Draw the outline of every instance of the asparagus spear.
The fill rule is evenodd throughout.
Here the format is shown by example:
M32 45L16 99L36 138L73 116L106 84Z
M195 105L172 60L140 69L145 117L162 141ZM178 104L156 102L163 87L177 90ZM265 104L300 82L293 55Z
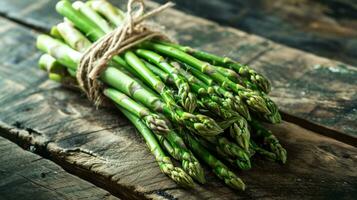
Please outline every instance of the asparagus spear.
M199 108L201 109L205 109L210 110L211 113L214 113L215 116L218 116L224 119L230 119L239 115L239 114L231 110L230 111L230 106L227 110L225 105L223 107L218 103L216 102L220 102L220 99L213 100L211 99L215 97L213 96L209 97L205 95L200 95L198 102ZM157 75L163 79L168 76L168 74L164 72L159 70L154 66L150 64L145 62L148 67L152 71ZM196 91L196 94L200 94L205 93L205 89L201 87L197 84L196 83L192 83L192 88L195 93Z
M213 172L229 186L234 189L245 190L245 185L242 180L238 177L232 172L230 171L228 167L224 165L221 161L216 158L199 143L194 137L189 134L184 134L184 137L186 142L197 156L200 158L208 165L213 169Z
M180 107L173 106L172 97L166 92L162 94L165 95L167 103L162 110L165 112L163 113L172 120L185 126L189 128L190 130L202 135L216 135L224 131L218 126L214 120L204 115L198 114L192 114L184 112ZM87 18L81 13L75 10L72 6L68 1L61 1L57 3L56 8L58 12L68 18L78 28L88 35L90 40L94 41L98 39L105 34L99 27ZM147 67L138 59L136 59L134 53L133 55L130 51L126 53L126 59L129 59L133 67L134 66L139 68ZM130 68L124 60L117 56L112 59L126 68ZM154 77L146 76L147 80L153 80ZM154 80L152 85L156 87L154 83L158 80ZM140 72L136 70L141 75L146 72ZM144 105L153 108L153 105ZM159 89L162 87L158 87Z
M247 106L241 100L239 96L235 96L231 93L227 91L222 88L215 85L211 86L207 85L206 82L213 82L213 80L212 80L204 74L200 73L196 75L198 75L205 79L205 81L202 81L183 69L182 68L180 63L178 62L171 62L171 65L175 67L187 80L189 80L192 85L197 85L197 87L204 89L209 92L208 93L210 98L217 103L218 103L226 109L228 110L232 110L236 112L237 112L243 116L248 120L250 120L250 115ZM218 94L219 96L215 95Z
M263 148L259 146L252 140L251 140L250 144L250 148L255 152L263 156L269 160L275 161L276 159L277 161L277 156L273 153L269 151L268 151Z
M183 46L163 41L158 41L159 43L179 49L182 51L186 52L199 59L202 60L209 62L214 65L219 65L233 70L240 75L240 77L245 79L254 84L262 91L265 93L269 93L271 86L269 80L257 72L253 69L245 65L240 64L227 57L222 57L209 53L195 49L190 48L192 47Z
M145 122L146 126L150 128L151 130L157 134L168 134L169 131L170 133L170 126L167 121L158 115L151 112L145 107L137 103L131 99L131 98L124 94L114 89L109 88L104 90L104 95L113 100L116 104L132 113L132 114L141 119Z
M234 143L231 142L226 138L222 136L217 136L215 137L205 137L205 138L211 145L215 146L217 152L220 152L224 158L229 159L235 160L235 162L238 166L241 169L246 170L251 168L251 166L250 157L246 151L238 146Z
M263 127L255 119L250 125L257 135L274 153L267 151L251 140L249 135L243 134L247 130L247 121L238 114L238 118L230 118L234 113L227 108L246 109L245 103L251 106L252 102L258 96L264 101L259 111L254 115L276 123L281 120L276 105L270 100L266 94L269 88L260 77L243 66L236 68L238 64L228 58L222 58L205 52L193 53L173 44L157 41L159 42L146 42L139 48L149 48L172 58L164 58L152 51L144 49L139 49L133 52L129 51L124 53L125 60L118 56L114 57L107 70L103 72L100 78L104 83L117 89L108 88L103 92L118 103L119 108L138 121L150 132L147 126L141 122L154 112L160 112L166 115L172 121L179 123L185 127L177 127L181 130L186 127L193 131L202 131L211 145L205 147L215 146L215 151L229 162L236 162L241 169L250 168L250 160L247 154L256 152L270 159L286 161L286 151L281 146L275 136ZM86 4L77 1L72 5L81 12L73 12L73 8L67 6L71 4L62 3L56 7L62 10L66 17L65 22L60 24L51 30L53 36L60 40L64 41L77 51L72 50L59 41L40 36L38 42L38 47L52 55L44 55L39 67L48 69L50 79L61 80L69 75L74 76L76 72L76 65L81 56L80 52L84 52L92 42L100 38L104 33L112 30L112 25L117 26L121 25L123 18L121 11L105 1L91 1ZM217 123L224 129L230 127L230 134L244 150L221 136L212 136L212 133L205 135L204 130L209 131L208 126L202 127L198 122L205 122L204 118L194 121L199 116L184 112L176 104L178 98L173 96L167 86L173 86L180 90L180 85L190 83L188 92L195 92L198 96L198 103L201 113L206 113L210 116L215 112L218 117L225 120ZM200 182L204 182L204 174L197 160L186 146L180 136L170 129L165 136L155 134L160 143L169 153L173 157L182 162L183 169L194 178ZM187 133L185 138L191 149L213 168L215 173L229 185L234 188L245 188L245 184L225 166L200 145L203 140ZM187 187L193 187L193 180L179 168L175 168L171 162L162 162L161 158L166 155L161 151L158 156L154 153L163 171L176 181ZM186 71L182 72L165 60L176 59L192 68L194 76ZM81 31L88 35L89 40L71 26L76 25ZM145 85L135 77L143 78L151 88ZM171 47L179 51L173 53L168 51L167 47ZM109 13L105 14L104 7L111 9ZM112 24L107 23L101 16L106 17ZM62 37L64 33L69 33L69 37ZM156 92L164 97L164 103L160 97ZM165 121L163 115L156 115ZM202 61L205 61L219 66L214 66ZM157 45L167 46L159 49ZM246 119L251 120L248 112ZM96 7L97 14L91 7ZM175 78L167 73L174 74ZM56 70L56 65L61 70ZM117 80L119 76L123 80ZM257 106L253 110L258 111ZM156 46L159 50L151 47ZM151 65L147 61L156 65ZM181 119L186 117L186 121ZM130 97L137 101L133 101Z
M56 61L56 59L51 56L47 54L43 54L40 58L38 63L40 69L48 72L48 75L49 79L58 82L60 82L68 86L74 86L76 81L74 79L67 76L68 75L67 68Z
M166 103L170 106L174 106L177 104L174 100L173 95L170 90L168 90L163 82L154 75L151 71L147 69L147 66L140 61L131 51L127 51L124 55L126 61L146 82L148 84L161 95ZM87 5L81 2L77 1L78 2L73 3L73 7L80 11L81 13L97 25L102 31L106 33L111 32L114 28L109 27L108 23L100 16L93 10ZM182 93L179 95L181 104L188 112L192 112L196 106L196 102L191 97L187 95L182 95ZM89 4L101 10L104 8L108 8L107 3L103 2L103 5L96 6L97 3L93 2ZM105 13L113 13L120 14L117 12L115 12L115 9L110 9ZM182 92L183 87L179 87L179 92ZM121 19L121 15L119 18Z
M109 32L113 30L113 29L109 23L104 19L96 12L93 10L92 10L90 6L80 1L76 1L72 4L73 8L74 8L78 10L85 16L99 26L99 28L105 32ZM112 10L108 10L105 12L109 12Z
M249 152L250 130L249 132L248 126L248 122L242 117L238 117L236 120L236 121L230 128L229 132L231 137L247 152Z
M39 68L50 73L53 72L53 73L62 74L64 75L66 72L66 67L65 67L57 62L55 61L57 60L48 54L43 54L40 58L38 64L39 62Z
M158 139L162 146L164 146L168 153L174 158L182 163L182 166L185 172L186 172L193 178L197 181L202 184L206 182L205 177L204 171L199 162L192 153L186 146L184 142L181 137L174 132L173 131L168 134L165 137L160 135L156 134L157 139Z
M50 35L55 38L58 39L62 39L60 34L56 26L53 26L50 31Z
M102 15L106 17L109 21L113 23L114 25L119 26L121 25L125 15L124 14L120 9L118 9L106 1L95 1L92 0L87 2L87 4L93 9Z
M216 82L220 84L224 88L230 89L245 100L246 103L252 108L259 112L266 113L271 113L268 109L264 100L260 96L260 95L253 91L245 88L241 85L233 82L224 76L219 72L211 65L207 63L203 62L188 54L172 47L149 41L143 42L143 47L155 50L166 55L174 58L186 63L191 66L200 71L208 75Z
M200 182L203 183L205 182L203 170L199 163L185 146L182 140L178 135L171 131L166 134L166 138L168 138L168 142L163 142L166 141L164 137L158 136L166 148L167 149L173 149L176 151L171 151L171 153L177 160L182 160L183 168L193 177ZM60 26L58 26L62 37L71 44L72 48L82 49L81 46L75 44L83 43L82 40L86 41L84 37L81 37L81 34L68 24L63 24ZM124 103L128 101L128 97L115 90L111 89L106 89L105 93L108 97L112 99L118 103ZM131 111L140 114L147 112L149 112L142 108L135 108ZM127 109L131 107L124 104L123 106ZM132 104L136 104L135 102L127 102ZM135 107L139 107L137 104ZM179 143L180 145L176 144Z
M272 152L274 152L277 158L278 159L283 163L285 163L287 159L287 152L282 146L279 141L272 133L272 132L263 127L257 120L252 120L250 123L251 126L254 132L258 137L262 138L265 144L267 144L270 148Z
M281 122L281 117L278 111L278 109L276 105L266 94L259 91L258 90L254 84L248 83L247 82L248 87L253 89L257 91L257 92L260 96L265 102L268 110L270 111L268 112L256 112L257 115L260 116L268 121L272 123L277 123ZM211 79L208 75L204 74L198 70L188 65L183 65L187 67L185 68L188 70L198 77L204 82L212 86L214 83L213 79ZM213 87L217 93L219 93L227 97L232 98L232 96L229 92L224 90L222 87L214 86ZM241 112L242 113L244 113L245 109L243 104L241 103L240 104L236 104ZM240 100L239 96L235 96L236 103L237 102L241 102L241 98ZM217 67L217 71L221 71L219 67ZM250 121L250 115L249 117L248 121L249 119Z
M241 77L233 70L226 68L218 66L216 66L216 69L222 74L228 78L232 81L244 85L242 81L241 82Z
M236 108L232 104L231 100L235 97L227 91L216 89L218 93L219 92L225 96L229 97L228 99L224 99L217 97L213 94L209 95L209 99L205 96L200 96L200 100L199 103L201 107L205 107L212 111L214 111L216 114L224 119L230 119L234 117L237 121L231 126L230 131L231 136L235 139L238 144L248 152L249 146L250 134L248 129L248 125L246 120L238 114L233 113L226 110L228 109ZM193 84L199 83L202 87L206 87L204 81L199 80L195 77L191 75L187 72L181 69L178 64L174 64L178 70L180 70L181 74L185 75L187 79L191 80ZM211 79L204 74L196 73L197 75L202 77L207 83L212 82ZM245 112L245 107L239 105L239 111L243 111L243 113L249 113L246 115L250 118L249 112ZM212 102L211 99L216 99L216 100ZM218 102L221 104L219 105L214 102ZM240 98L233 100L237 100L236 101Z
M198 102L199 107L202 109L206 109L211 111L212 114L213 112L215 116L218 116L224 119L231 119L231 118L239 115L239 114L231 110L231 107L225 106L224 105L225 102L218 98L219 97L211 96L210 97L201 94L206 93L204 88L203 88L193 81L191 84L193 90L196 94L200 95ZM163 79L165 79L166 78L168 74L164 72L159 70L154 66L150 64L145 62L146 64L150 69L152 71L157 75ZM223 104L223 106L220 105Z
M153 74L153 72L149 70L145 64L131 51L128 51L124 53L124 55L125 59L128 64L137 71L152 88L159 93L167 104L168 105L174 109L178 107L175 101L173 96L172 91L168 90L165 84ZM188 96L179 96L183 99L180 100L181 104L188 112L192 112L192 111L196 106L196 102L188 99Z
M165 155L165 154L158 143L155 137L145 124L141 122L141 120L137 117L123 108L119 108L124 115L131 121L143 137L145 140L150 150L155 157L156 161L157 161L162 172L168 176L173 180L179 184L185 187L190 188L194 187L194 185L193 181L190 176L185 173L181 168L177 167L174 166L169 157Z
M260 92L261 96L266 102L267 107L270 111L270 113L260 114L258 114L259 117L264 119L272 123L280 123L281 121L281 116L279 112L278 108L274 102L268 97L266 93L262 92ZM250 88L254 90L258 91L257 86L249 82L245 81L246 85Z
M148 68L150 70L162 80L165 84L170 85L174 85L175 83L175 82L169 74L163 71L159 68L150 63L145 60L142 60Z
M113 6L109 3L105 1L90 1L88 4L93 8L106 17L110 21L117 26L120 26L123 20L123 15L121 11ZM277 108L274 102L273 102L265 95L263 98L266 102L269 111L264 114L263 113L263 117L270 121L274 123L280 122L281 120L280 114L277 112ZM237 80L238 76L234 71L229 71L229 69L225 69L217 66L217 71L223 74L225 74L232 79ZM264 78L257 74L254 70L250 69L251 74L252 73L251 77L256 77L251 80L263 81L263 82L268 84L269 88L269 82L264 81ZM198 54L206 55L212 60L219 60L220 57L204 52L198 52ZM180 48L185 51L191 48L182 47L182 46L169 43L165 42L159 42L162 44ZM236 108L241 110L241 114L247 115L246 110L243 105L238 105ZM233 61L227 58L223 58L224 62L229 62L232 64ZM105 12L104 8L109 10L109 12ZM250 116L248 114L247 119L250 120ZM237 101L241 101L239 97L238 97ZM254 85L256 83L249 83ZM257 89L257 86L253 87ZM251 97L251 100L255 98ZM251 102L248 99L247 102ZM257 103L259 101L256 99ZM100 21L98 20L100 24ZM193 51L188 51L191 52Z
M193 155L186 147L181 137L171 130L167 130L165 136L166 137L161 136L157 134L156 135L160 140L164 147L169 151L172 156L178 160L182 161L182 165L185 171L187 171L190 176L194 178L201 183L205 183L204 173L202 168L197 160ZM137 103L133 101L124 94L114 89L109 88L104 90L104 94L115 102L120 106L122 106L118 108L124 108L136 117L141 115L145 119L147 115L152 117L153 114L147 114L151 112L144 107ZM45 57L51 59L42 59L45 61L40 62L41 66L46 64L47 65L57 62L53 57L48 55ZM149 123L147 125L151 130L155 130L155 128L151 127ZM146 122L148 120L143 120Z
M181 104L188 112L192 112L195 110L197 102L196 95L192 93L189 85L185 79L168 63L165 60L162 56L151 51L143 49L137 49L135 52L136 54L154 64L159 67L167 73L174 79L176 87L177 87L178 91L178 96L180 99Z

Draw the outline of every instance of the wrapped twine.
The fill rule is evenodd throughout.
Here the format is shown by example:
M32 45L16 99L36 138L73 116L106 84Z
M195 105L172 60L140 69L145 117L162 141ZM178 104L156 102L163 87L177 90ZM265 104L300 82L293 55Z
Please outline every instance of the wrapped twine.
M167 34L154 26L144 23L145 20L153 16L174 5L173 3L169 2L146 13L144 13L145 6L144 4L144 0L129 0L127 7L127 11L125 19L122 25L98 40L88 49L84 53L80 61L77 71L77 81L79 86L85 93L89 99L97 106L101 105L105 98L102 94L102 90L103 86L98 79L100 75L107 67L107 65L114 56L119 54L144 41L156 37L166 40L170 40ZM134 4L138 4L138 9L134 10Z

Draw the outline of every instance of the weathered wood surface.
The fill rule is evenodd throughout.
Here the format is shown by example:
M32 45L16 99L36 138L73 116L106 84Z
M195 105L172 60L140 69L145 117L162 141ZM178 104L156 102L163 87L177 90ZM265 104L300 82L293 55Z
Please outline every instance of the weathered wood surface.
M231 26L247 32L265 37L277 42L322 56L345 62L357 66L357 1L353 0L270 0L208 0L197 0L193 1L187 0L172 0L177 4L176 8L195 15L213 20L223 25ZM164 0L154 0L157 2L167 2Z
M357 68L280 45L256 36L247 34L238 30L219 26L211 22L181 13L171 9L156 19L168 27L168 31L178 39L181 43L186 44L212 52L233 57L243 63L247 63L270 78L273 85L273 91L271 95L279 105L281 110L289 115L306 121L302 123L311 122L318 131L335 136L340 132L357 138L357 94ZM61 20L61 17L56 14L54 8L56 1L42 0L37 1L31 0L26 1L16 0L5 0L0 2L0 14L23 24L46 30ZM115 2L122 5L125 0ZM350 143L350 137L344 140Z
M36 68L36 63L40 54L34 47L36 32L7 20L0 19L0 32L1 44L7 48L0 48L0 122L0 134L26 147L34 146L39 154L44 154L71 172L96 184L123 198L139 199L144 198L167 199L231 199L254 198L292 199L311 198L317 199L336 198L352 199L356 195L357 175L357 152L356 148L329 138L321 136L295 125L286 122L272 128L287 148L289 155L289 162L284 166L259 159L254 160L254 169L246 172L236 172L247 182L248 188L246 192L231 191L210 173L208 176L209 184L202 186L197 185L195 190L182 190L161 173L141 138L136 134L133 128L117 111L101 109L96 111L87 100L76 93L47 80L46 75ZM182 42L217 52L222 45L229 47L219 52L241 58L242 62L256 62L253 58L260 59L271 51L281 48L285 51L301 57L303 73L313 69L309 60L315 59L313 63L323 61L331 64L331 61L280 46L260 38L248 35L236 30L221 28L214 24L171 10L167 15L158 18L168 18L176 28L174 32ZM28 8L23 12L24 24L31 24L34 20L39 27L47 28L60 19L47 9L53 9L54 1L36 1L42 9L36 7ZM0 4L0 9L23 9L28 1L14 1ZM194 41L192 37L205 34L208 36ZM21 19L21 12L10 17ZM18 5L10 8L15 2L24 4L22 8ZM41 12L48 14L46 18L39 18ZM232 44L234 37L237 42ZM265 69L268 75L269 70Z
M54 163L42 157L24 150L15 144L1 137L0 138L0 200L11 199L44 200L85 199L88 200L114 200L119 198L113 196L104 190L99 188L92 184L70 174Z
M50 92L36 92L32 90L31 95L22 98L32 98L31 103L36 109L22 108L27 111L20 111L23 115L15 117L11 111L2 112L9 120L16 121L15 126L0 125L3 136L11 138L18 143L22 143L36 149L38 153L45 154L73 173L91 181L100 186L125 199L141 199L145 198L162 199L244 199L248 198L261 199L352 199L357 193L357 152L356 148L309 131L298 126L286 122L271 128L281 140L282 144L286 146L289 153L288 163L284 166L258 158L254 160L254 168L246 172L237 172L246 182L248 189L244 192L233 191L227 188L209 172L208 177L209 183L202 187L197 185L195 190L186 190L179 188L161 173L145 145L134 131L118 113L101 110L94 110L89 104L85 104L86 100L71 92L59 87L53 87ZM16 100L12 103L7 103L8 107L21 102L24 100ZM122 126L117 128L108 128L109 124ZM88 117L76 113L80 111L82 114L85 110ZM51 84L46 81L40 85ZM87 127L90 122L93 126Z

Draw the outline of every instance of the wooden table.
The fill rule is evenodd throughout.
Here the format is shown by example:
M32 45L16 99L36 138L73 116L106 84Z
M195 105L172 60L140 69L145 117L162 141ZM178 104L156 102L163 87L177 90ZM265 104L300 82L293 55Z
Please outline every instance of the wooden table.
M192 1L186 0L171 0L176 4L176 8L195 15L213 20L221 24L227 25L254 34L260 35L277 42L322 56L345 62L357 66L357 1L345 0L326 0L320 1L316 0L312 1L300 0L231 0L198 0ZM167 2L164 0L153 0L160 3Z
M257 158L253 162L253 169L245 172L237 171L238 175L245 181L248 187L245 192L237 192L229 189L210 173L207 174L208 184L202 186L198 185L192 190L185 190L179 187L160 172L154 160L143 141L130 124L118 111L102 109L97 110L81 95L47 79L46 74L39 70L36 63L41 53L35 49L35 39L39 33L47 31L62 19L53 11L56 1L44 0L2 0L0 4L0 39L3 46L0 50L0 135L11 140L21 146L55 162L66 170L98 186L123 199L241 199L246 198L303 199L351 199L357 195L357 156L356 141L357 97L356 93L357 77L356 68L334 61L283 46L270 41L238 30L220 26L209 21L188 15L172 9L155 18L161 23L169 27L168 32L172 34L182 43L223 55L227 55L250 65L270 78L273 85L272 97L279 105L284 114L286 121L279 125L270 127L286 147L289 153L287 165L281 165ZM148 1L149 6L157 5Z
M48 199L52 200L75 199L106 199L119 200L108 192L98 187L64 171L61 167L46 159L40 156L24 150L15 144L1 137L0 138L0 199Z

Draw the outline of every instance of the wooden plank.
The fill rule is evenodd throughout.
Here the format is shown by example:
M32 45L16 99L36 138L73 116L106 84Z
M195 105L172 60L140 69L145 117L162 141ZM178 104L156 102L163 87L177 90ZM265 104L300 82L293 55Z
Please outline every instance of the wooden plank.
M119 198L113 196L104 190L99 188L92 184L70 174L54 163L42 157L22 149L18 146L10 141L0 137L0 199L16 199L39 200L44 200L83 199L93 200L102 199L110 199L114 200Z
M260 158L255 159L253 169L245 172L237 171L237 173L248 185L247 191L243 192L232 191L210 173L207 174L208 183L203 186L198 185L192 190L185 190L179 187L160 172L152 156L142 140L131 125L116 110L96 109L82 96L46 79L46 75L36 68L36 63L40 53L35 50L34 44L37 33L6 20L0 18L0 27L7 27L6 32L0 32L1 41L7 48L0 49L0 106L0 134L19 144L26 149L31 149L40 154L45 155L72 173L77 175L108 190L113 194L125 199L236 199L257 198L288 199L315 198L321 199L336 197L347 199L351 198L356 194L357 160L357 152L356 148L332 139L321 136L295 125L286 122L272 128L289 152L289 159L287 165L281 165L266 161Z
M176 8L195 15L215 21L223 25L227 25L254 34L268 38L276 42L280 43L325 57L331 58L348 63L353 65L357 65L357 26L357 2L348 0L331 0L317 1L295 0L291 1L281 0L252 0L248 1L242 0L212 0L208 1L204 0L187 1L173 0L176 4ZM163 4L166 0L154 0Z
M335 137L351 143L351 137L357 139L357 126L354 122L357 118L357 89L356 85L357 68L338 62L319 57L274 43L268 40L233 29L219 26L209 21L188 15L171 9L155 19L169 28L168 32L174 36L182 43L222 55L226 55L248 64L270 78L273 84L273 96L282 111L291 117L286 119L300 119L292 121L308 127L315 127L315 131ZM17 0L5 0L0 3L0 13L24 24L47 29L62 19L54 11L55 1L42 0L38 1L30 0L25 2ZM345 133L350 137L341 136L337 133ZM121 6L126 1L116 1ZM156 4L148 2L151 7Z

